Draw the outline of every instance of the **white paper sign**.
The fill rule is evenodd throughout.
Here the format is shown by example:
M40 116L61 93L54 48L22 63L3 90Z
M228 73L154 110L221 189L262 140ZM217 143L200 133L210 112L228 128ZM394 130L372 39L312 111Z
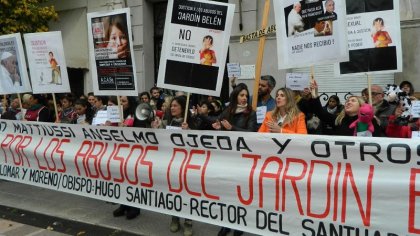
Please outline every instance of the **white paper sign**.
M240 65L241 75L239 79L254 79L255 77L255 65Z
M54 32L48 32L24 34L25 43L33 91L34 94L45 93L67 93L71 92L69 82L63 46L62 36L60 31L56 31Z
M107 107L107 111L108 121L110 121L112 123L116 123L121 122L118 106L109 106Z
M168 4L162 48L157 85L158 87L212 96L220 96L221 89L225 67L226 57L228 49L234 13L235 4L220 3L215 1L193 0L188 1L180 0L169 0Z
M105 124L108 119L108 117L107 110L101 110L99 111L98 111L96 115L93 119L92 121L92 125L100 125Z
M182 130L182 127L174 126L166 126L166 129L169 130Z
M240 64L238 63L227 63L228 77L237 77L237 78L241 76L241 71Z
M412 137L410 138L415 139L420 139L420 131L412 131Z
M0 94L6 94L21 93L30 92L31 88L29 80L23 47L21 37L19 32L15 34L5 35L0 36L0 58L1 62L0 67ZM4 66L7 64L12 66Z
M348 38L349 56L349 61L339 63L335 65L335 72L336 76L363 74L378 74L400 72L402 71L402 47L399 4L399 0L386 0L378 2L371 0L365 1L367 7L360 7L361 4L365 4L358 1L349 1L347 3L347 25L346 30Z
M346 12L346 0L334 0L334 5L330 8L326 8L326 1L273 0L275 15L277 41L278 61L279 69L283 69L299 67L306 67L311 65L326 64L341 61L348 61L347 29Z
M257 114L257 122L258 124L262 124L263 121L265 117L267 110L267 106L259 106L261 107L257 107L256 116Z
M286 78L286 87L292 90L298 91L302 91L309 86L309 74L297 73L287 73Z
M414 118L420 118L420 101L412 101L412 105L411 110L413 117Z

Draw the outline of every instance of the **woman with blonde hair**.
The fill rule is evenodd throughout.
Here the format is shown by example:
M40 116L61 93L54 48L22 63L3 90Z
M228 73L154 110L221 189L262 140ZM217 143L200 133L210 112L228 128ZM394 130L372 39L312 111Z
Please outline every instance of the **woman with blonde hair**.
M261 126L258 131L259 132L284 133L307 134L305 119L305 115L300 111L297 105L296 101L294 97L293 91L287 88L279 88L276 93L276 106L273 111L267 113L263 122Z
M331 134L333 135L346 136L354 136L354 128L350 128L350 124L357 120L360 108L365 102L361 97L352 95L348 97L344 105L344 108L338 115L329 113L329 112L322 108L319 98L313 98L310 102L314 113L318 116L321 121L326 123L333 127ZM382 136L379 126L375 117L372 121L374 128L373 136L376 137Z

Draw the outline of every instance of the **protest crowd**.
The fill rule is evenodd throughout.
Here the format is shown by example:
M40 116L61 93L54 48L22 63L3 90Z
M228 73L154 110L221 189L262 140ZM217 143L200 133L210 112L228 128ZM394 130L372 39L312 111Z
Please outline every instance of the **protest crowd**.
M352 95L342 104L336 95L330 96L326 104L322 106L320 98L317 93L318 88L315 79L304 91L293 91L288 88L282 88L276 89L276 82L273 76L267 75L261 77L258 90L258 107L267 106L267 112L261 123L257 123L257 116L251 105L250 95L247 86L242 83L236 84L234 77L231 81L232 91L228 101L223 101L211 96L200 96L201 100L186 107L187 96L182 92L176 92L171 95L162 93L163 89L154 87L147 91L140 93L138 97L126 96L96 96L92 93L78 97L72 94L59 94L58 117L55 116L54 105L52 98L43 94L24 94L21 101L15 96L6 96L1 100L1 119L87 125L131 127L165 129L177 127L182 129L238 131L245 132L259 132L350 136L367 135L362 132L369 132L369 124L372 125L371 135L375 137L386 137L411 138L411 132L419 130L420 120L411 116L402 118L403 108L402 104L390 101L383 88L377 85L372 85L372 106L368 105L369 98L365 88L360 95ZM123 112L123 122L114 123L107 121L103 123L95 122L96 117L100 111L106 111L110 107L118 105L119 98ZM140 213L140 209L129 206L121 205L112 213L115 217L124 216L128 219L135 219ZM136 113L136 108L141 104L151 108L156 116L144 117ZM416 100L411 82L403 81L400 86L411 100ZM180 221L179 217L173 217L169 227L172 232L177 232L180 228ZM192 221L186 219L184 225L184 235L192 235ZM362 120L363 108L372 114L369 120ZM227 235L231 230L223 226L217 235ZM233 235L242 235L242 231L235 230ZM22 102L23 112L19 106L19 102ZM355 122L359 122L355 126L351 124ZM271 97L274 91L275 97ZM186 120L183 119L186 112Z
M139 143L144 140L141 131L155 130L153 132L171 139L172 149L166 153L173 156L165 170L170 194L181 192L183 185L190 196L190 203L198 200L214 206L221 199L206 192L205 177L207 165L213 150L219 158L217 168L237 164L238 159L228 153L235 147L243 162L254 160L249 177L249 201L244 199L240 184L228 194L238 194L238 216L242 205L257 208L252 212L255 226L215 217L211 219L204 214L182 214L168 210L172 221L165 223L172 233L182 230L185 236L192 236L194 221L201 218L220 226L218 236L245 234L243 231L281 233L281 229L271 229L271 218L260 221L262 215L278 215L280 223L285 212L286 181L290 181L299 211L290 215L302 217L301 225L304 230L315 232L305 226L311 219L302 219L306 213L309 218L327 219L332 227L340 221L335 210L331 221L329 214L330 195L336 197L342 193L342 199L334 199L334 209L342 202L341 222L344 226L346 213L347 184L349 182L359 202L358 191L353 179L352 163L356 171L369 172L366 189L383 183L376 171L372 178L375 166L378 172L385 171L376 166L407 168L417 147L417 155L420 156L420 146L411 141L381 149L382 138L403 138L401 143L420 135L420 115L412 112L414 102L420 110L413 84L406 78L399 85L372 84L370 77L366 87L357 94L347 93L342 101L338 91L329 91L326 99L324 91L329 90L318 86L317 79L313 72L310 75L300 73L299 90L289 83L288 79L276 75L261 75L262 55L251 78L256 79L253 89L240 80L241 75L229 74L229 67L241 72L240 63L226 63L234 6L197 1L170 1L157 78L140 78L144 80L155 79L154 86L146 91L139 91L130 20L132 15L128 9L115 10L112 14L88 13L89 47L93 88L87 91L95 91L80 95L80 91L70 91L63 50L50 51L47 46L62 42L60 32L24 34L31 79L29 83L20 33L4 38L5 43L22 49L22 51L1 52L3 69L10 86L10 89L2 85L0 92L8 94L0 98L0 134L5 134L0 149L8 146L14 159L14 151L22 158L23 148L29 147L31 143L17 133L16 138L11 130L26 122L44 122L85 132L84 127L120 132L124 139L91 139L94 144L83 142L74 160L79 176L88 179L92 177L89 159L92 156L99 159L99 154L94 154L96 142L101 147L101 159L109 150L107 141L116 141L113 144L117 150L108 156L108 174L111 167L121 172L121 179L105 179L101 183L114 182L123 184L125 177L130 184L136 186L122 169L133 168L136 181L138 181L138 163L149 168L150 182L140 186L153 187L152 165L144 160L148 150L158 151L159 142ZM362 20L346 23L344 1L301 1L286 5L283 1L275 1L275 9L282 9L275 18L279 30L282 23L287 30L278 32L277 45L279 70L312 66L317 64L338 63L339 75L382 72L399 72L401 68L399 31L390 29L399 27L386 18L387 12L363 23L367 24L363 30L350 30L362 24ZM324 214L311 213L312 176L314 168L324 165L330 170L327 178L320 171L315 173L318 184L326 179L328 203ZM140 216L141 212L134 201L118 202L132 205L121 204L111 213L114 217L125 217L129 221ZM366 216L360 213L365 228L370 228L371 200L382 194L381 203L388 201L384 192L375 192L377 196L366 190ZM410 205L420 196L415 187L416 173L420 176L420 171L412 166L409 183ZM296 182L305 178L308 211L303 213ZM196 170L201 176L200 180L196 177L190 183L199 184L203 194L188 190L187 170ZM190 137L196 144L201 141L203 149L186 142L189 146L182 150L172 138L175 137ZM272 189L276 199L269 203L275 213L262 212L270 207L264 206L264 187ZM171 166L179 172L180 192L171 190ZM59 153L65 171L62 143L70 143L70 139L61 140L57 147L51 149L51 160ZM194 152L207 153L203 166L189 163ZM356 148L362 146L356 153L362 157L347 161L347 145ZM228 182L238 176L221 176L225 183L216 178L217 186L227 184L219 189L225 190L231 187ZM172 166L176 152L182 152L185 156L180 167ZM292 175L288 172L289 165L303 165L300 175ZM308 147L307 154L316 158L310 160L292 155L303 153L299 147ZM6 151L0 168L11 170L15 167L11 161L8 164ZM378 12L395 10L389 5L371 4ZM135 165L129 161L134 149L142 150ZM120 144L132 148L126 157L119 156ZM359 40L341 37L349 31L362 35ZM292 157L280 155L294 137L297 141L289 146ZM393 153L406 153L406 160L392 159L393 149L399 149ZM228 99L221 99L222 83L231 93ZM253 151L246 145L245 138L256 139ZM344 160L337 160L330 150L342 151ZM253 185L258 185L259 199L253 202ZM259 161L258 184L253 182L254 172ZM316 145L325 145L325 154L317 154ZM336 137L340 145L333 138L316 139L327 136L347 136L347 140ZM362 143L366 137L380 137L369 144ZM277 183L273 189L270 183L263 183L264 177ZM323 197L317 196L317 207L322 206ZM89 132L83 133L85 141L91 142ZM16 178L9 173L3 174L5 180ZM83 165L86 176L80 175L79 164ZM282 211L279 210L279 196L282 191ZM335 175L333 195L330 190L333 175ZM41 139L33 152L34 157L43 140ZM363 178L356 179L361 190L365 183L361 184ZM45 173L58 174L59 170L47 170ZM245 172L238 163L236 173ZM364 48L354 42L366 41ZM126 139L125 134L136 136L135 139ZM302 136L312 142L302 144ZM365 155L371 155L373 160L365 160ZM191 11L199 8L203 15ZM271 133L271 134L249 134L248 132ZM228 137L236 137L236 145ZM267 152L258 153L261 149L271 149ZM408 206L412 220L415 215ZM222 163L225 157L232 163ZM222 146L220 140L226 141L227 146ZM218 143L220 150L210 144ZM2 131L2 120L14 120L5 122ZM278 165L277 173L270 173ZM92 164L101 170L101 164ZM273 144L279 151L271 150ZM367 12L374 12L375 9L366 9ZM126 144L123 141L132 140L132 143ZM370 152L370 146L378 149ZM190 41L192 34L196 42ZM283 186L280 192L280 178ZM355 15L361 13L353 9ZM88 151L82 148L89 145ZM138 133L127 131L138 130Z

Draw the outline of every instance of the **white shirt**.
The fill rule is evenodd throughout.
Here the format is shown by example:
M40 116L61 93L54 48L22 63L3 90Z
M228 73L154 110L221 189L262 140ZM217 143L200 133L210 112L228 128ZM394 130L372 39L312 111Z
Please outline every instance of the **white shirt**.
M13 83L13 81L10 74L7 70L3 65L0 65L0 94L10 94L15 93L16 89L17 89Z
M295 9L292 9L288 16L288 35L289 37L295 34L297 33L295 32L302 32L304 29L304 24L302 18L299 13L297 13Z

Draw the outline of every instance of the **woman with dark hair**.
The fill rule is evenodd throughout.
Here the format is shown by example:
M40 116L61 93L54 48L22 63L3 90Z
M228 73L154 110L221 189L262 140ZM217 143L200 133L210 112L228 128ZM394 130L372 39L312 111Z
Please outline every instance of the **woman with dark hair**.
M173 98L170 104L169 113L163 121L157 118L152 123L152 128L173 129L194 129L195 127L193 119L189 110L186 106L186 96L178 96ZM180 217L172 216L170 227L170 232L177 232L180 228ZM184 226L184 236L190 236L193 234L192 227L192 220L188 219L185 219ZM187 111L187 120L188 121L184 122L184 115Z
M117 106L118 104L118 100L117 96L108 96L107 102L107 106Z
M138 122L135 122L135 113L136 105L135 97L121 96L120 99L123 110L123 116L124 120L120 124L120 126L125 127L147 127L145 126L140 126ZM113 211L113 217L117 217L125 215L128 220L136 218L140 213L140 209L135 207L132 207L127 205L123 205L121 204L117 209Z
M306 124L305 119L305 115L300 111L294 98L293 91L287 88L279 88L276 93L276 106L273 111L267 113L263 122L261 126L258 131L259 132L283 133L302 134L307 134Z
M79 99L75 101L74 106L77 116L76 120L73 121L73 123L78 124L86 124L90 125L92 123L93 115L94 117L94 112L90 104L87 100L83 99Z
M197 113L195 116L196 123L198 131L199 130L214 130L212 126L212 125L216 119L216 118L208 115L212 113L214 108L213 107L209 101L205 100L203 100L198 104L197 109Z
M210 102L213 107L213 109L211 113L208 115L213 116L219 117L223 110L222 108L223 108L222 104L220 100L214 100Z
M230 95L229 101L230 101L229 105L225 109L220 116L218 121L217 121L212 125L214 129L218 130L239 131L255 132L257 128L256 115L252 108L248 103L248 99L249 95L248 89L246 85L240 82L233 90ZM218 236L224 236L228 234L232 229L226 227L222 227L218 233ZM238 236L243 234L243 231L235 230L233 235Z
M96 113L101 110L106 110L106 106L108 102L108 100L106 96L95 96L94 102L95 110L94 108L95 112L95 117L96 115Z
M323 109L329 113L334 115L338 115L343 109L344 107L340 102L340 100L338 96L334 95L331 95L327 103L323 108ZM331 126L331 124L325 122L321 122L322 126L322 134L327 135L333 135L333 126Z
M406 92L406 93L410 98L412 100L417 100L416 96L415 98L414 95L414 88L411 82L407 81L402 81L399 86L402 91Z
M149 92L145 91L139 94L139 103L150 103L150 98L151 100Z
M74 99L73 95L69 94L65 94L60 100L61 104L61 110L59 113L59 122L62 123L74 123L73 121L77 119L77 114L75 110L73 105Z
M219 130L243 131L254 132L256 131L257 124L256 121L256 113L248 103L248 98L249 94L248 89L246 85L240 82L232 91L229 99L230 103L225 109L219 117L219 121L213 123L213 128Z
M40 94L34 94L29 98L30 107L27 111L23 120L30 121L52 122L51 121L49 109L46 106L46 104L45 97Z
M196 128L190 111L186 107L186 97L184 96L178 96L173 98L170 104L169 110L169 114L166 115L164 120L156 120L156 121L152 123L152 127L156 128L160 128L169 129L178 127L180 129L194 129ZM187 113L187 122L184 122L184 115L186 111Z

